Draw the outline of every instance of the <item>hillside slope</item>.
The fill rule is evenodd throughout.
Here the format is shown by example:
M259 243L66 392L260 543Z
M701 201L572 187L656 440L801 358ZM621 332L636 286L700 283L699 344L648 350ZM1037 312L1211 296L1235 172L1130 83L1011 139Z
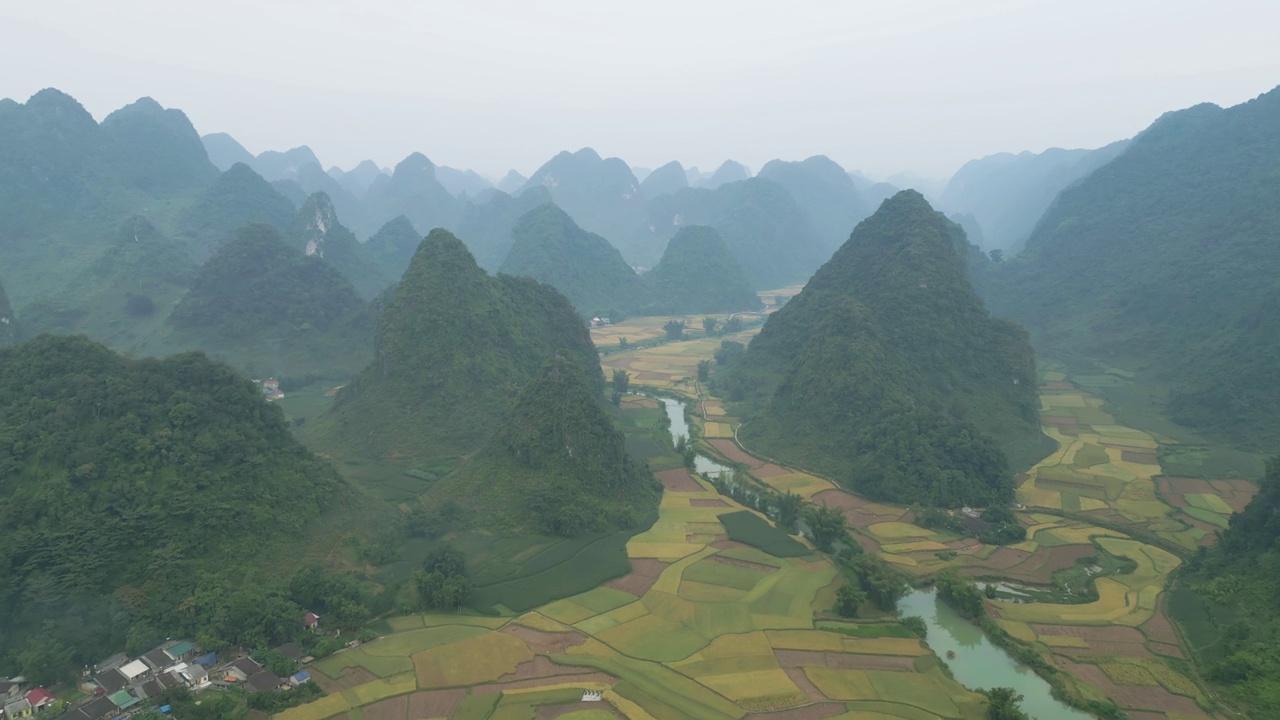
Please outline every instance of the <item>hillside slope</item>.
M694 225L681 228L669 242L660 262L642 277L654 299L653 312L659 314L722 313L760 310L762 303L747 281L740 266L714 228Z

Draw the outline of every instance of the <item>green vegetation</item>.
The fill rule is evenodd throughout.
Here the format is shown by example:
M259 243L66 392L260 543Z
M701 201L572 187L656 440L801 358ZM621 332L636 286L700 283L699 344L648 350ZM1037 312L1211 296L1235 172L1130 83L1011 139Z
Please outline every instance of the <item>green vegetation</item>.
M0 594L5 666L28 668L45 680L124 646L143 649L169 635L192 634L208 647L263 644L289 636L298 629L298 607L275 589L245 580L260 563L258 551L277 540L292 539L344 495L342 484L330 467L303 449L290 435L280 410L264 401L258 388L226 367L194 352L162 360L128 360L84 338L41 337L0 351L0 472L7 480L0 487Z
M748 420L739 432L745 445L775 458L832 475L872 499L947 506L1006 504L1013 496L1012 473L1005 453L1016 453L1021 460L1040 446L1034 360L1025 332L1010 323L992 318L968 284L964 260L955 250L964 243L961 230L929 207L919 194L907 190L886 201L875 215L860 224L848 241L793 300L771 316L741 359L729 361L731 350L726 347L715 387L731 400L744 402Z
M739 542L756 547L776 557L784 558L791 557L800 557L811 553L806 547L756 514L744 510L720 515L719 519L724 526L730 539Z
M568 354L556 354L535 377L524 387L490 439L459 470L438 482L427 494L428 502L450 501L474 510L489 529L518 530L567 537L595 532L632 529L655 509L661 491L646 469L627 453L622 434L615 428L601 401L600 387Z
M707 226L687 226L680 229L670 240L660 262L642 278L652 291L655 303L647 312L655 314L717 313L760 310L762 304L748 282L739 265L715 229Z
M628 315L652 303L650 292L619 252L604 238L581 229L560 207L549 203L531 211L519 219L512 230L513 244L499 272L533 278L551 285L564 294L583 316L619 316L618 311Z
M253 223L265 223L283 231L291 226L296 212L295 206L269 183L244 164L237 164L219 176L216 181L179 219L180 234L191 239L200 256L207 255L231 238L237 230Z
M1275 310L1280 294L1274 281L1280 260L1274 229L1280 222L1280 191L1274 175L1280 155L1280 88L1227 110L1207 103L1164 115L1134 139L1123 153L1062 193L1041 218L1022 255L1001 265L991 288L993 308L1019 320L1035 333L1039 351L1052 355L1064 349L1137 370L1168 388L1167 409L1175 421L1228 444L1272 453L1280 442L1280 418L1272 410L1280 401L1280 371L1273 360L1280 352L1280 326Z
M424 240L376 323L374 361L339 393L331 410L305 426L303 435L311 444L333 451L375 458L398 454L412 458L462 454L477 449L495 431L506 414L513 396L561 349L585 369L591 386L602 387L603 379L588 331L568 301L553 289L529 279L509 276L490 277L479 268L461 241L445 230L435 230Z
M552 201L550 193L542 186L528 188L515 197L499 191L488 192L467 204L458 223L458 236L462 238L480 266L490 273L497 273L508 255L513 243L512 231L517 222L528 213Z
M400 215L387 222L374 234L368 239L364 246L369 256L379 267L383 276L389 279L397 279L401 277L409 265L416 250L423 237L405 216Z
M772 160L760 169L758 176L781 185L807 214L815 234L829 251L833 251L843 243L857 224L874 210L861 196L853 180L845 170L827 157L819 155L797 162Z
M332 202L328 195L321 191L311 195L299 210L292 224L291 235L299 251L308 256L317 256L344 275L364 299L371 300L392 283L387 278L369 256L364 245L358 242L354 235L340 223Z
M985 616L985 606L982 592L978 590L977 585L969 579L962 577L952 570L947 570L938 574L935 580L939 598L945 601L963 617L976 621Z
M11 309L7 295L4 290L3 284L0 284L0 346L12 345L20 339L20 335L16 317Z

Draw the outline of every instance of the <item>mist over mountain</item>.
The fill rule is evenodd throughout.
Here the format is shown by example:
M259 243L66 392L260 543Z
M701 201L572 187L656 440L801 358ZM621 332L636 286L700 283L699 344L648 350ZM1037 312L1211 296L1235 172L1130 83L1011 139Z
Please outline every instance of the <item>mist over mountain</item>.
M999 249L1008 254L1020 250L1044 212L1060 191L1113 159L1127 147L1129 140L1116 142L1095 150L1068 150L1053 148L1040 153L1001 153L968 162L953 176L938 199L938 206L947 213L969 213L981 228L983 241L979 243L986 250Z
M194 248L201 257L205 257L229 239L236 230L252 223L266 223L283 230L290 226L296 211L296 206L247 165L237 164L219 176L210 188L206 191L179 217L178 224L181 234L191 240Z
M107 115L101 125L107 162L114 166L127 184L144 192L163 195L182 189L206 187L219 173L209 160L199 137L184 112L176 109L165 109L148 96Z
M267 181L286 180L296 180L300 169L312 165L320 167L320 162L309 146L303 145L282 152L269 150L263 152L256 156L250 166Z
M408 218L416 228L423 229L442 227L455 227L461 213L459 202L437 179L435 165L422 153L413 153L397 164L391 176L380 176L373 181L363 199L367 210L367 215L373 222L384 221L402 215Z
M572 153L565 151L558 154L533 173L522 190L541 185L549 191L554 202L572 217L584 229L612 240L631 264L643 264L656 260L658 253L646 254L647 249L633 246L630 241L642 225L645 217L645 203L637 181L626 163L618 158L602 158L590 147Z
M366 159L350 170L340 173L336 179L348 192L357 197L362 197L377 179L387 174L371 160ZM334 175L331 169L330 176Z
M600 388L603 381L594 346L583 322L567 299L549 286L527 278L488 275L476 263L464 244L448 231L435 229L423 240L376 324L373 362L340 392L331 410L305 428L313 446L366 457L459 455L477 449L503 421L511 401L556 352L566 352L586 369L592 385Z
M528 179L512 168L494 187L503 192L509 194L515 194L527 183Z
M673 161L654 170L641 181L640 188L642 195L647 199L673 194L689 186L685 170L678 161Z
M545 187L535 186L525 190L514 197L500 190L485 191L467 203L457 226L459 237L463 238L478 264L488 272L497 273L509 253L514 241L512 232L518 220L533 209L552 202L551 194Z
M291 232L303 254L320 258L341 272L354 286L361 297L371 300L392 283L370 257L365 246L358 242L354 235L340 223L332 202L324 192L317 192L309 197L305 204L300 208L292 224Z
M473 196L493 186L491 182L472 170L460 170L444 166L436 167L437 180L453 195L457 196L466 195Z
M852 179L845 170L825 156L815 156L799 162L771 161L760 170L758 177L770 180L782 186L808 214L814 233L832 252L845 241L857 223L869 215L874 208L867 206Z
M740 265L753 289L772 289L804 281L830 255L814 231L805 212L781 185L765 178L754 178L746 181L728 184L715 189L689 188L672 195L655 198L649 204L649 232L643 237L646 247L665 248L667 240L685 225L707 225L715 228Z
M383 277L398 280L407 268L423 236L405 216L401 215L387 222L373 235L368 240L364 246L368 256L380 269Z
M763 304L751 287L739 264L714 228L694 225L682 227L670 240L660 262L641 277L652 293L654 305L650 311L659 314L725 313L760 310Z
M991 316L968 283L965 258L956 251L965 243L961 230L931 208L919 193L905 190L884 203L814 275L802 292L771 316L742 358L726 369L716 385L733 399L755 402L756 411L739 433L744 443L769 455L828 473L870 498L948 506L1009 502L1014 492L1007 453L1015 453L1021 463L1035 454L1039 444L1035 363L1025 330Z
M713 190L726 184L744 181L751 178L750 170L742 164L732 160L726 160L710 177L704 176L698 182L690 184L696 187Z
M1131 141L1120 155L1061 193L1039 221L1022 255L1003 269L1007 275L992 296L993 306L1031 328L1043 352L1069 350L1149 373L1172 389L1167 404L1177 421L1240 444L1266 448L1280 444L1280 424L1269 409L1280 401L1280 386L1273 382L1280 337L1265 332L1276 311L1276 277L1280 267L1280 244L1275 241L1280 222L1280 187L1274 169L1280 166L1280 88L1228 109L1206 103L1164 115Z
M17 319L11 307L2 282L0 282L0 346L12 345L21 338L18 326Z
M237 163L252 164L255 157L228 133L212 133L204 135L200 138L209 160L220 171L225 172Z

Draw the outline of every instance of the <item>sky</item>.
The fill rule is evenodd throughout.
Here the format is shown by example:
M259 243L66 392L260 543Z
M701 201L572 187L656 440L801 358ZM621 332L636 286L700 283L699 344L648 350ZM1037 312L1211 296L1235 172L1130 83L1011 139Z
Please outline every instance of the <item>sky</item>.
M0 96L22 101L41 88L55 87L74 96L98 119L144 95L185 112L200 133L228 132L254 153L308 144L325 164L349 168L367 157L386 167L419 150L438 163L500 176L512 167L527 176L556 152L587 147L649 169L674 160L710 171L730 157L756 170L772 158L796 160L820 153L878 179L903 171L942 181L968 160L999 152L1099 146L1136 134L1164 112L1204 102L1236 105L1280 84L1280 3L1275 0L876 0L761 2L753 0L537 1L153 0L0 0Z

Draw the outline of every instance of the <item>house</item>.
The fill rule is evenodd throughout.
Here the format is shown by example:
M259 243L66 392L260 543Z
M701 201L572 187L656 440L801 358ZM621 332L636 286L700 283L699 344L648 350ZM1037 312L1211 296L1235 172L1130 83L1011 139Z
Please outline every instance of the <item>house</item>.
M124 653L117 653L94 665L94 673L103 673L120 667L129 661L129 657Z
M204 667L198 664L189 664L178 671L180 676L184 678L187 683L193 686L200 686L208 682L208 672Z
M55 699L53 695L49 690L42 688L36 688L27 693L26 698L35 711L40 711L54 703Z
M100 697L63 715L59 720L100 720L106 717L113 717L119 712L116 706L108 697Z
M172 664L173 660L164 650L157 648L143 655L141 659L151 668L151 672L155 673Z
M118 709L123 710L138 704L141 700L126 690L122 690L108 696L111 703Z
M314 632L319 628L320 616L312 612L309 611L304 614L303 623L305 629Z
M102 687L106 694L110 694L118 691L128 686L131 682L118 667L113 669L100 673L95 676L95 680L100 687Z
M118 672L123 675L126 680L126 684L132 684L145 679L154 673L154 668L140 659L135 659L119 668Z
M981 535L991 530L992 526L991 524L979 518L966 515L960 519L967 529L976 535Z
M275 690L281 687L283 681L276 675L270 671L264 669L250 677L245 683L245 688L250 692L266 692Z
M194 662L206 669L206 670L215 666L218 660L218 656L216 652L211 652L207 654L196 658Z
M184 661L195 655L196 649L193 643L186 641L180 641L164 649L164 652L170 657L172 661Z
M3 708L4 716L6 720L15 720L32 715L34 711L30 702L24 697L20 695L18 698L11 698L6 701Z
M294 687L297 687L311 680L309 672L305 670L301 670L289 678L289 684Z
M141 691L146 698L153 698L158 696L166 690L183 685L185 685L185 681L175 672L169 671L160 674L145 683L141 687Z
M254 675L262 671L263 667L250 658L246 657L237 661L228 667L226 672L228 680L234 682L244 682Z
M267 399L274 400L284 398L284 393L280 390L278 380L274 379L268 379L262 382L263 388L263 392Z

